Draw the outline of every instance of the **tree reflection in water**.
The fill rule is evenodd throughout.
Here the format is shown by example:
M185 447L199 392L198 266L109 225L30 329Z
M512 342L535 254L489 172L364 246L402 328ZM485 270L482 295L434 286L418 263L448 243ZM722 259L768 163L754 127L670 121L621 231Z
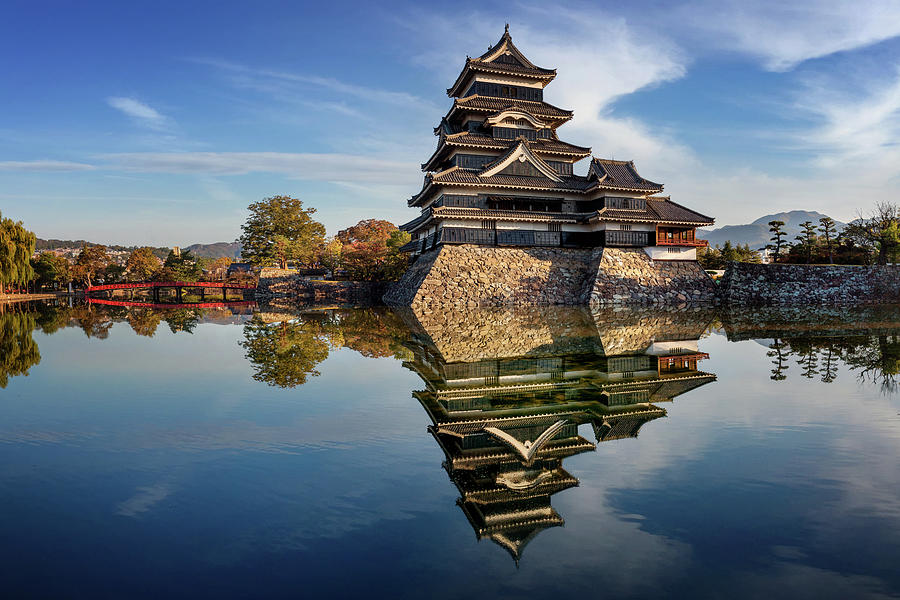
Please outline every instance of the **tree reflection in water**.
M402 322L393 311L382 308L365 309L340 309L272 312L262 311L244 326L242 346L246 351L245 355L254 367L253 379L274 386L292 388L305 383L308 378L320 375L316 366L327 358L331 350L349 348L369 358L395 357L402 360L408 352L402 345L406 330Z
M768 356L772 358L773 369L771 379L781 382L787 378L785 371L789 368L789 358L794 357L797 365L801 367L799 375L809 379L818 379L825 383L833 383L838 377L838 363L842 362L864 382L879 385L883 393L895 393L900 385L896 378L900 375L900 330L896 334L871 336L854 336L843 338L828 338L806 337L773 339L769 346Z
M738 309L724 312L723 325L730 340L769 339L767 355L772 359L771 380L785 381L792 362L798 367L796 374L807 379L816 379L825 383L835 382L839 375L839 363L845 364L862 382L878 385L883 393L893 393L898 390L900 370L900 306L888 305L853 309L841 308L790 308Z
M22 375L27 376L31 367L40 363L41 357L38 347L32 336L33 330L37 327L34 314L23 311L21 305L4 306L0 303L0 388L6 388L10 377Z
M105 340L116 323L127 322L137 335L151 337L155 334L160 323L165 322L173 333L184 332L190 333L203 319L208 317L208 309L198 308L167 309L140 307L130 308L83 304L71 306L58 302L46 302L0 303L0 388L6 388L10 377L28 374L30 367L39 364L41 357L37 343L32 336L33 331L38 330L47 335L53 334L64 328L73 327L81 329L88 338ZM230 311L225 310L226 315L232 315Z
M257 316L244 326L244 339L240 344L246 351L245 355L254 368L253 379L274 386L291 388L304 384L309 376L317 376L321 373L314 368L328 357L329 349L328 344L317 323L303 321L267 323Z

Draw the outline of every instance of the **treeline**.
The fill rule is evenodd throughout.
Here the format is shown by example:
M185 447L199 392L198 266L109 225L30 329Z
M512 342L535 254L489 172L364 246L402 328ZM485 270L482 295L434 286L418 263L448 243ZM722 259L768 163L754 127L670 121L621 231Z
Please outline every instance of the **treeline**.
M224 278L232 261L228 258L210 259L195 258L190 251L178 252L170 250L164 261L157 257L152 246L133 249L124 265L120 265L109 256L107 247L102 245L84 245L72 263L65 257L49 251L41 252L32 262L35 286L39 289L56 289L67 286L70 282L88 287L99 282L107 284L114 283L153 281L180 281L191 282L203 280L220 280Z
M347 347L367 357L392 357L403 360L410 359L410 352L402 345L409 332L397 313L386 309L338 310L300 315L297 319L275 323L265 323L258 314L244 325L241 345L252 368L254 379L272 386L289 388L301 385L310 377L318 375L317 365L326 359L331 351ZM63 304L53 306L19 303L7 306L0 304L0 389L5 388L10 378L28 374L31 367L39 364L41 357L37 344L32 335L35 330L48 335L65 328L78 328L89 338L101 340L107 339L115 323L127 323L136 335L153 337L163 324L173 333L191 333L200 322L216 311L202 308L114 307L83 304L70 307Z
M756 251L751 249L748 244L740 245L732 245L730 241L726 241L722 247L717 246L708 248L698 248L697 253L697 260L704 269L715 270L725 269L729 262L741 262L760 263L761 259L760 254Z
M34 278L34 272L31 262L31 257L34 252L36 241L36 235L25 228L21 221L16 221L3 217L0 213L0 295L12 288L17 290L26 287Z
M241 243L243 259L256 266L275 266L285 269L290 265L310 269L320 268L349 279L360 280L395 280L406 270L409 258L398 250L411 239L409 234L388 221L373 219L364 220L330 238L326 238L324 225L314 219L316 208L305 208L301 200L287 196L274 196L249 205L250 216L242 227Z
M838 231L835 221L829 217L823 217L816 223L808 220L800 224L801 232L791 240L787 239L784 221L774 220L768 223L771 234L770 243L766 246L771 262L795 264L840 264L863 265L897 263L900 259L900 206L882 201L866 216L861 216ZM705 269L723 269L730 261L747 262L760 262L761 258L758 252L745 245L732 245L727 241L723 246L698 250L698 260Z
M47 239L37 238L35 247L35 251L65 249L77 249L86 246L101 245L94 242L83 240L69 240ZM130 246L107 244L105 247L110 251L122 252L136 250L140 246ZM150 247L155 255L161 259L166 257L170 249L167 247Z

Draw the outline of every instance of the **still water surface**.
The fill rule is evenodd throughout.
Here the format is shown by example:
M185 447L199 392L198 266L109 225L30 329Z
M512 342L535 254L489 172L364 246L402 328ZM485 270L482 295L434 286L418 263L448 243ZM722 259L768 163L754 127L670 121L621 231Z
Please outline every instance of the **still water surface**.
M387 310L155 309L8 305L0 315L0 561L5 598L332 598L715 597L891 597L900 595L900 394L900 307L853 311L716 313L708 311L594 313L579 309L491 310L429 314Z

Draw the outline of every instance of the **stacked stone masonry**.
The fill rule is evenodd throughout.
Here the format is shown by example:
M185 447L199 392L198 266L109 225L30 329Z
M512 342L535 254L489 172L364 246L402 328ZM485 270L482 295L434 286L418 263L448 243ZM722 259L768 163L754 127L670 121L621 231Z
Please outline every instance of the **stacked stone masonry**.
M716 285L695 261L654 261L641 249L597 248L593 249L543 248L505 248L462 245L457 246L445 245L421 255L400 281L390 288L383 300L388 304L404 306L429 306L576 305L606 306L621 305L681 305L713 303L716 299Z
M295 271L265 268L261 270L257 293L258 299L287 298L306 303L371 304L384 293L384 284L380 282L334 281L314 280L300 277Z
M721 283L721 297L724 304L745 306L852 305L868 305L896 303L900 302L900 267L892 266L810 265L765 265L745 263L731 263Z

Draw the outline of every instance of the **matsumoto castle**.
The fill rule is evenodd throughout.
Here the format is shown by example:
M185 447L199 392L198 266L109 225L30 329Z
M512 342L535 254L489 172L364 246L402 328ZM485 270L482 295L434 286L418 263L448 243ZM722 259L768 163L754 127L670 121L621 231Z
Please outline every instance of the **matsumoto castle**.
M632 162L591 157L587 176L573 175L573 165L591 155L591 149L561 141L556 130L574 117L573 113L543 101L544 88L556 77L556 70L535 66L515 46L507 28L500 41L478 58L469 58L447 94L454 98L453 105L434 132L439 139L435 153L421 166L426 173L424 188L409 200L408 205L421 208L421 216L400 227L414 236L407 249L418 254L439 244L477 244L523 246L588 247L600 246L643 247L653 259L695 259L696 247L706 243L695 238L695 227L711 225L714 220L658 195L664 185L642 178Z
M502 37L481 56L467 59L459 76L447 92L454 102L433 133L438 137L437 148L421 167L426 172L423 188L408 200L408 206L419 208L422 214L400 227L413 237L402 249L418 257L399 287L384 298L390 303L407 304L434 301L438 280L451 284L439 263L452 263L469 272L496 259L517 273L530 268L532 259L550 264L545 275L529 277L531 283L543 277L544 288L523 286L522 280L497 281L502 277L489 273L479 279L478 289L458 281L454 292L443 296L443 302L477 304L532 303L559 304L602 303L605 295L653 294L662 290L655 278L661 277L668 285L672 280L692 279L682 285L689 293L703 287L703 298L709 296L710 282L695 283L703 273L696 264L696 248L707 244L695 237L696 228L713 224L714 220L659 195L664 186L640 176L633 162L591 157L591 149L560 140L556 130L573 118L573 112L544 102L544 88L556 77L556 70L535 66L514 44L507 28ZM603 261L622 261L610 255L589 265L590 257L584 259L586 277L556 284L552 268L589 249L596 258L608 249L631 250L623 259L636 265L638 273L627 282L606 279L596 284L598 272L605 277ZM689 273L664 273L663 262L694 264ZM587 176L575 175L573 164L590 157ZM547 290L554 285L567 285L572 290Z

